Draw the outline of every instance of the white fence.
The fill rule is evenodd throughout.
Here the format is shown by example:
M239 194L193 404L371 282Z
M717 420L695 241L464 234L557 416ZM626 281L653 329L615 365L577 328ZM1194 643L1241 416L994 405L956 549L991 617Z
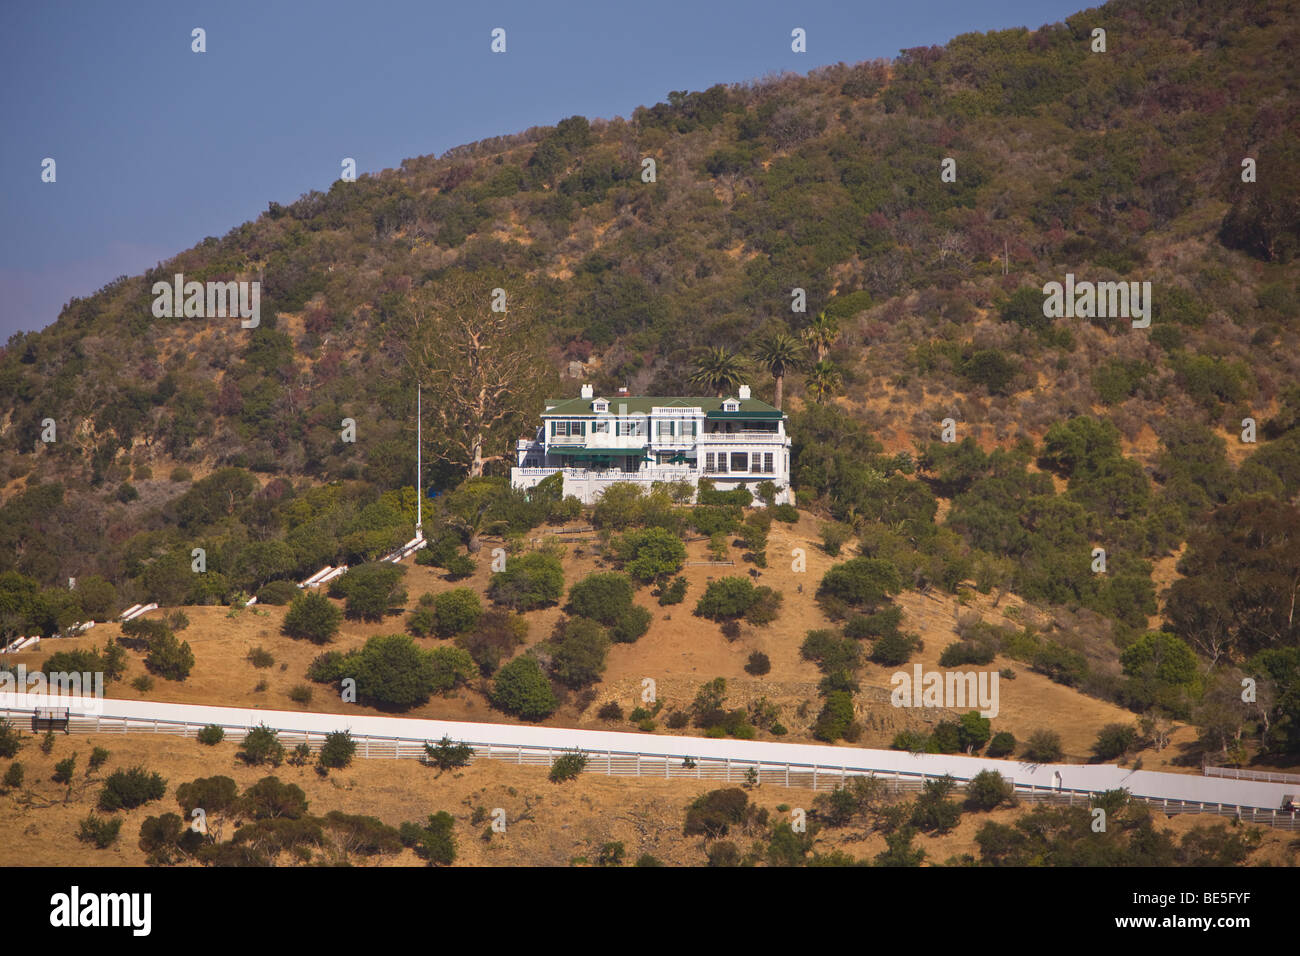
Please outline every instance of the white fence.
M653 740L678 746L681 752L673 753L509 743L479 739L456 733L457 728L482 732L496 727L506 737L515 725L455 724L438 721L413 721L435 732L431 738L353 733L358 757L376 759L426 759L425 745L446 736L473 749L475 758L503 760L520 765L550 766L558 756L579 748L588 756L587 773L754 784L831 791L852 777L873 776L884 781L892 792L917 792L927 781L951 774L960 791L974 773L959 776L946 767L943 774L921 768L884 770L852 766L705 755L701 751L721 742L701 738L645 737L634 734L567 731L597 737ZM258 716L272 720L250 719L238 722L153 719L148 717L71 714L68 732L106 734L140 732L191 737L210 724L221 726L228 736L241 735L264 721L273 727L295 718L313 718L317 724L333 724L333 730L277 728L278 738L289 750L303 742L316 753L330 732L347 728L351 722L346 715L298 714L291 712L266 712ZM1166 814L1208 813L1291 830L1300 830L1296 812L1227 802L1129 794ZM1026 801L1086 806L1100 790L1062 787L1056 772L1051 785L1029 782L1004 772L1016 765L1001 761L975 761L981 764L1002 765L998 772L1012 784L1018 797ZM32 709L0 706L0 714L24 728L32 718ZM828 755L854 753L843 748L811 747ZM226 712L228 708L193 708Z
M1209 777L1215 777L1240 780L1249 780L1275 783L1294 784L1300 789L1300 774L1291 774L1273 771L1256 771L1234 768L1210 766L1203 766L1203 775Z

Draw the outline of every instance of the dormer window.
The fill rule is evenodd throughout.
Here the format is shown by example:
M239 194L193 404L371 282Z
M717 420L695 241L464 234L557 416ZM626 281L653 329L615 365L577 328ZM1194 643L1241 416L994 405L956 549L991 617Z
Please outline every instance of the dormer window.
M592 404L593 413L607 413L609 408L609 400L603 399L596 399Z
M733 398L727 398L722 405L722 410L725 412L734 412L739 411L739 402Z

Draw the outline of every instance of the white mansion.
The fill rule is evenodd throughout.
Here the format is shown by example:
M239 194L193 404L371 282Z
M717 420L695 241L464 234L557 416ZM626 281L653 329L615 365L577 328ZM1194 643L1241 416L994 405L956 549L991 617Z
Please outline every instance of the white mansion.
M737 396L724 398L619 396L613 399L594 396L592 386L583 385L579 399L547 400L536 437L518 441L516 467L512 467L511 482L515 488L528 489L558 471L563 473L563 493L593 504L605 489L616 482L636 482L648 488L654 482L686 481L695 486L701 478L709 478L720 491L746 486L753 493L757 484L768 479L778 488L777 503L793 502L790 490L790 441L785 428L787 417L777 408L751 397L749 386L740 386Z

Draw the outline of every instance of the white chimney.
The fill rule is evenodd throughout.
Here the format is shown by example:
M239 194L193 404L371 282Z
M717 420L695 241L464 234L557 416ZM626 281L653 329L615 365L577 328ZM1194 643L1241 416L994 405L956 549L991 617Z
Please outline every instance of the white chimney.
M741 400L749 400L751 397L751 390L749 385L740 385L738 389L738 398Z
M594 394L593 387L591 384L582 384L580 393L582 398L589 399L593 398Z

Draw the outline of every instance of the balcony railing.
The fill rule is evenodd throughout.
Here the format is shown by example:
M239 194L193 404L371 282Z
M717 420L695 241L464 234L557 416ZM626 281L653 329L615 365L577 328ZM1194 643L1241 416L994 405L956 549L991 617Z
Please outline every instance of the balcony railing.
M788 436L772 432L748 431L736 432L705 432L697 437L700 444L753 444L784 445L788 440Z
M634 472L611 469L597 469L546 467L517 467L512 470L517 477L544 477L562 470L569 477L576 480L628 481L637 482L670 481L686 479L692 475L692 470L688 465L648 467Z

